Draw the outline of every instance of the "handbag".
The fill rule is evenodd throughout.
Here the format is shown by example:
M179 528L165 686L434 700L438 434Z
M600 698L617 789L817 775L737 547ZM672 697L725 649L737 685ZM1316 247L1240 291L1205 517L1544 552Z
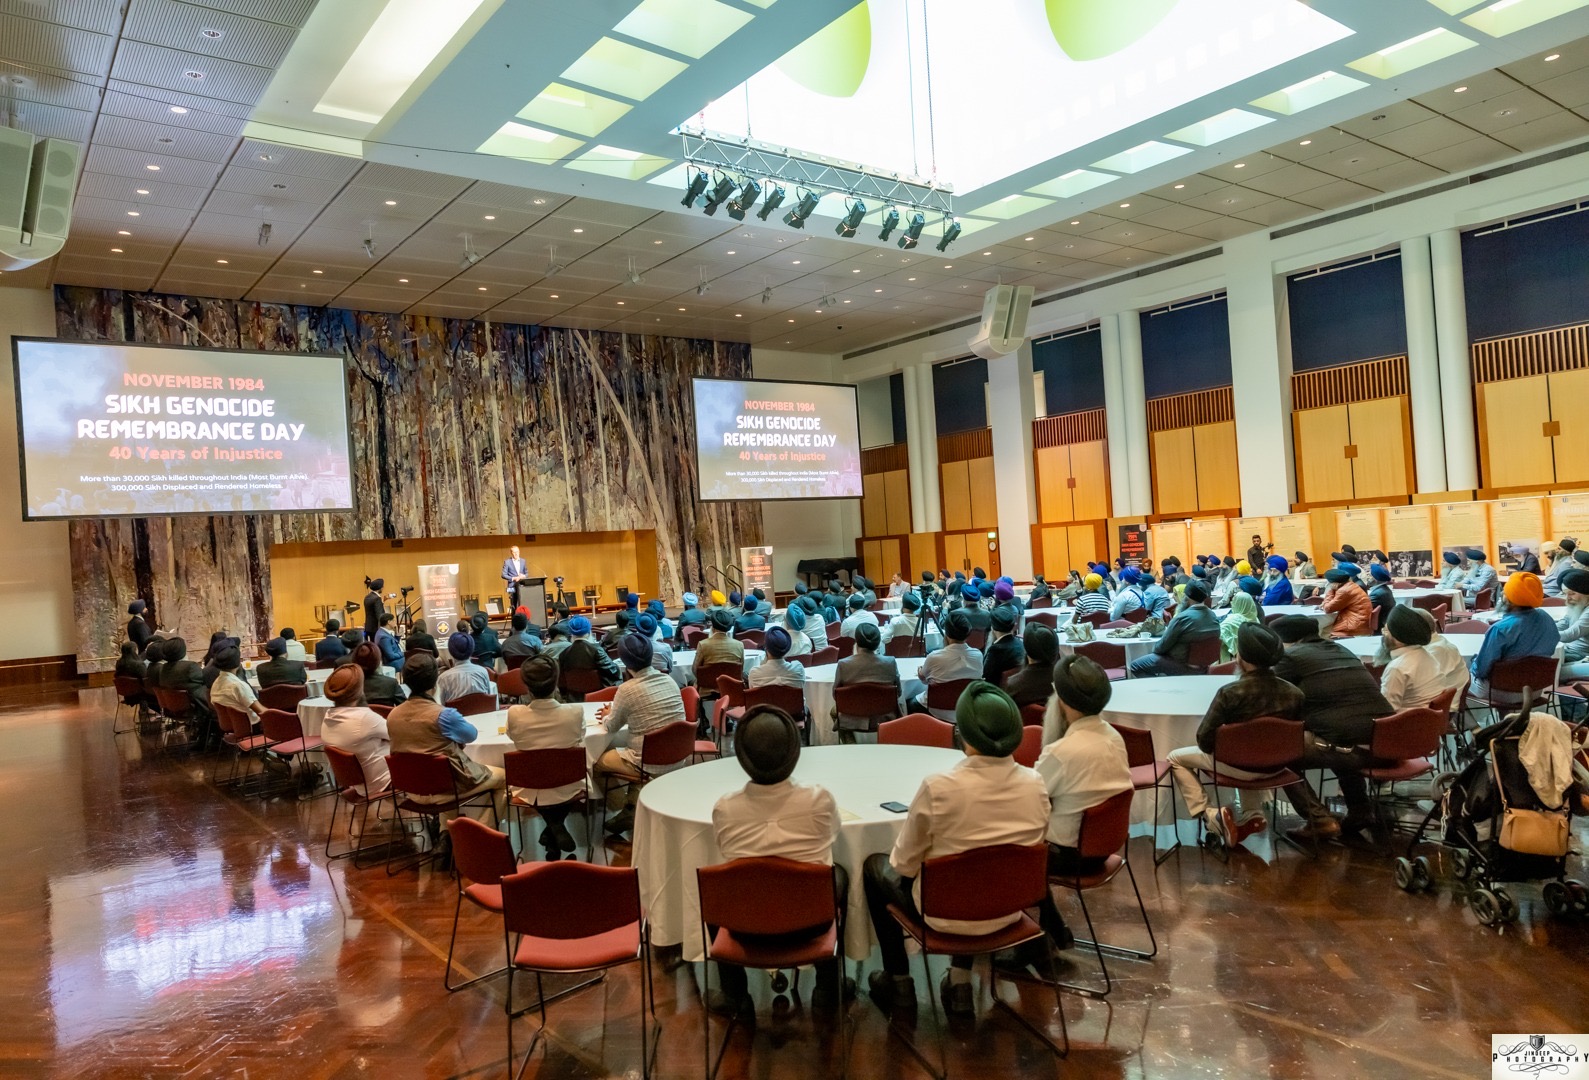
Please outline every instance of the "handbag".
M1090 622L1079 622L1073 621L1063 627L1068 643L1082 643L1094 641L1096 638L1094 625Z
M1502 817L1499 841L1502 848L1518 853L1554 857L1564 857L1569 849L1569 823L1565 802L1562 812L1545 812L1511 807L1507 802L1505 788L1492 753L1492 770L1495 776L1497 792L1502 804Z

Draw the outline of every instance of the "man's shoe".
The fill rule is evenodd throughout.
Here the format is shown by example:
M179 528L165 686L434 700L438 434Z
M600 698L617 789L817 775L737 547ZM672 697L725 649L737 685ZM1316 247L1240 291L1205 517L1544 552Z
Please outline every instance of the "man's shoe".
M715 988L708 992L706 1006L709 1011L719 1016L730 1018L755 1012L750 997L731 997L722 990Z
M630 831L634 826L635 814L633 808L625 808L607 822L604 829L609 835L617 836Z
M1227 829L1225 814L1222 808L1209 807L1203 813L1205 830L1218 839L1221 845L1227 847L1231 846L1233 842L1233 832Z
M811 995L812 1008L824 1011L833 1011L841 1002L837 1000L831 979L819 979ZM853 1002L856 995L856 985L853 979L846 977L842 979L842 990L841 999L843 1003Z
M973 988L970 982L956 984L951 982L949 973L945 973L941 980L939 989L940 999L946 1014L951 1018L975 1016Z
M1239 823L1235 828L1236 843L1240 844L1246 839L1267 829L1268 823L1264 815L1256 815Z
M1318 840L1334 840L1340 837L1342 830L1340 822L1331 817L1308 823L1286 831L1286 836L1296 842L1310 842Z
M556 828L555 839L557 844L561 851L570 853L577 850L577 842L565 825L561 825Z
M915 1011L917 1003L913 978L909 975L895 976L885 971L873 971L868 977L868 984L870 995L877 1006L886 1013L901 1010Z
M1343 836L1355 835L1367 831L1371 834L1377 832L1378 824L1371 816L1356 816L1348 814L1339 823L1340 831Z

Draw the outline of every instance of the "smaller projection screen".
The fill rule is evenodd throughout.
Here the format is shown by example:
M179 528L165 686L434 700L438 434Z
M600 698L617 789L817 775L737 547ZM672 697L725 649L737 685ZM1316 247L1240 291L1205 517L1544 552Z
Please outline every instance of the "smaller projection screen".
M350 472L350 444L344 364L340 356L17 338L14 347L24 517L28 520L104 516L346 511L354 508Z
M858 498L862 495L861 456L856 387L852 385L702 378L693 380L699 492L702 500L792 500Z

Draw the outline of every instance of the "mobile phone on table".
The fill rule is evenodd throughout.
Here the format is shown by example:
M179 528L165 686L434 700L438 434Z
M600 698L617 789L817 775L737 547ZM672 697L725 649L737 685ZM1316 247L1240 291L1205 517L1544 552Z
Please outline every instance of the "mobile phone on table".
M907 805L896 801L889 801L880 804L881 808L894 813L906 813L909 809Z

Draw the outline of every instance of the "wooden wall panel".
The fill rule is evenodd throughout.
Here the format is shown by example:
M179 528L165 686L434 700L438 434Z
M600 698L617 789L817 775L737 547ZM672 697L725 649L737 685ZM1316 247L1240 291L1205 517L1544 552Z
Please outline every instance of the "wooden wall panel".
M903 546L897 538L887 537L878 539L867 539L862 541L863 573L868 577L887 584L892 574L904 571Z
M1065 526L1045 526L1040 529L1040 549L1042 564L1042 572L1048 581L1059 582L1077 562L1071 555L1069 539L1069 528Z
M919 581L921 573L929 570L935 573L945 566L940 554L939 535L935 533L911 533L908 539L909 563L913 581Z
M890 471L884 474L886 517L885 533L899 535L908 534L912 527L911 505L908 470L901 469Z
M1351 460L1355 499L1406 496L1413 488L1411 473L1411 437L1407 398L1399 396L1356 402L1349 405L1351 442L1357 449L1356 457Z
M1484 453L1484 482L1487 487L1502 488L1552 484L1555 480L1553 450L1550 438L1545 435L1545 425L1552 420L1548 376L1537 376L1480 384L1477 388L1480 406L1480 431Z
M1344 449L1351 442L1348 405L1335 406L1294 411L1292 415L1299 500L1305 504L1349 500L1354 497L1352 464Z
M1584 405L1589 401L1589 370L1580 369L1548 375L1554 429L1559 433L1552 438L1556 484L1589 482L1589 422Z
M963 533L946 533L943 537L944 560L945 566L950 572L951 576L957 571L964 573L969 577L973 564L971 560L976 553L968 548L967 535Z
M973 528L994 529L998 528L998 518L993 457L989 456L972 459L967 461L971 519L970 523Z
M1072 493L1074 517L1068 520L1086 520L1105 519L1110 515L1110 498L1106 443L1100 440L1074 444L1070 447L1071 473L1076 482Z
M1037 448L1034 452L1039 522L1066 522L1075 520L1072 493L1069 484L1071 465L1071 447L1064 445Z
M887 511L885 498L884 473L870 473L862 476L863 494L861 503L863 536L877 536L886 533Z
M1159 515L1192 514L1198 510L1198 495L1193 428L1183 427L1152 433L1154 508Z
M1236 440L1236 430L1234 420L1194 428L1198 502L1198 509L1205 511L1235 508L1241 506Z
M964 460L940 464L941 481L942 517L945 531L959 531L972 527L972 514L968 464Z
M1107 560L1108 546L1103 537L1105 526L1099 523L1072 525L1067 528L1071 560L1065 571L1067 575L1070 569L1082 570L1088 561Z

